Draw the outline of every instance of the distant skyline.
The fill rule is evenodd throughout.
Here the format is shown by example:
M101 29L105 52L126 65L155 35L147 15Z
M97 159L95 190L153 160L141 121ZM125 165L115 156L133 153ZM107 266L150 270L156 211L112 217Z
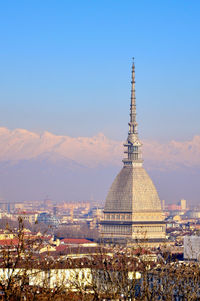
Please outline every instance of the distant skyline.
M50 1L17 1L1 2L0 7L0 62L1 66L0 79L0 126L12 129L21 128L40 133L47 130L57 135L80 136L91 137L101 132L111 139L122 141L126 138L130 98L131 62L134 55L136 68L136 96L139 127L139 136L143 139L157 140L164 142L174 139L182 141L192 139L194 135L200 135L200 121L199 117L200 105L200 71L200 41L199 37L200 23L200 1L194 1L117 1L61 1L57 2L49 0Z

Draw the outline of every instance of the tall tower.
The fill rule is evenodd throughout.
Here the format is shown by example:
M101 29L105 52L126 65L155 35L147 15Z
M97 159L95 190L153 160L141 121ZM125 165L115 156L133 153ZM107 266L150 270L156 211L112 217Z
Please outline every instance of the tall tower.
M124 145L125 149L125 157L123 160L123 167L115 179L108 193L104 209L104 217L101 223L101 238L104 242L113 243L134 243L142 240L148 244L160 245L159 244L165 241L165 227L164 218L161 207L161 203L154 185L151 179L143 167L142 152L142 144L138 138L138 134L136 116L135 78L135 64L133 59L132 70L130 116L128 136Z

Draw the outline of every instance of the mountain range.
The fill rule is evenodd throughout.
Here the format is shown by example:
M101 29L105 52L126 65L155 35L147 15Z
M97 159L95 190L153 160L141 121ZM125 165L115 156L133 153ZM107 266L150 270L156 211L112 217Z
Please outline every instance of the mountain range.
M46 132L40 134L23 129L18 129L10 130L4 127L0 127L0 198L13 201L26 200L43 199L47 196L55 201L72 200L105 199L107 191L115 176L122 166L123 150L123 142L110 139L101 133L93 137L79 137L61 136ZM160 198L170 202L185 198L193 204L198 204L200 193L199 183L200 167L200 136L196 135L189 141L171 141L164 143L157 141L143 141L143 149L144 165L151 176L159 192Z

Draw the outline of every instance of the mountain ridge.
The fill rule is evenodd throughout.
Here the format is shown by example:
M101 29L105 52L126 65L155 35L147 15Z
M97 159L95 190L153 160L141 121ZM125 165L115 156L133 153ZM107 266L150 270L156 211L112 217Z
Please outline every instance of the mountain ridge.
M79 137L61 136L46 132L39 134L21 129L10 130L6 128L0 128L0 197L9 200L18 200L43 199L47 194L56 201L63 200L75 200L90 199L92 194L95 199L105 199L108 190L113 180L117 173L123 165L122 161L123 155L123 142L109 139L101 133L92 137ZM189 199L194 203L198 203L200 192L198 181L200 172L200 136L196 135L190 141L171 141L167 143L160 143L157 141L143 141L144 165L155 183L161 199L165 199L168 201L176 201L173 199L185 198Z

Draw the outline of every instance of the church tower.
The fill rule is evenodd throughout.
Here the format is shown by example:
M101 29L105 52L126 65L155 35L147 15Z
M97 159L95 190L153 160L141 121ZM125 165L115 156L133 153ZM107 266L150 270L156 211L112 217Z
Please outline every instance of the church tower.
M158 245L165 240L165 226L163 213L161 207L161 203L156 189L151 179L143 167L142 152L142 144L138 138L138 134L136 116L135 78L135 65L133 59L132 70L132 82L130 112L129 130L127 139L124 145L125 151L125 157L123 160L123 167L115 179L108 193L104 209L104 218L101 223L101 240L108 243L134 243L138 241L153 245Z

